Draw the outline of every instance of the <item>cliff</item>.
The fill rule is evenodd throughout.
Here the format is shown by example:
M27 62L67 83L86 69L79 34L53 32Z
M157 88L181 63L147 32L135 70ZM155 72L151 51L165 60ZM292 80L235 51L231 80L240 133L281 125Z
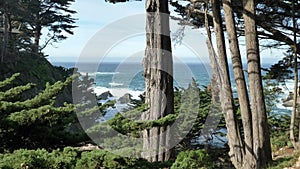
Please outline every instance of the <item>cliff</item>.
M46 58L39 56L27 54L21 54L17 57L12 57L12 59L6 59L4 63L0 63L0 81L10 76L15 73L19 73L21 74L18 78L13 85L15 86L19 85L23 85L29 83L33 83L37 85L31 90L26 92L21 98L29 98L34 96L38 93L45 88L45 84L48 83L52 84L60 80L64 80L68 76L74 72L61 67L56 67L51 64ZM65 101L69 102L72 100L71 95L71 86L69 89L64 91L61 96L58 97L59 102L65 102Z

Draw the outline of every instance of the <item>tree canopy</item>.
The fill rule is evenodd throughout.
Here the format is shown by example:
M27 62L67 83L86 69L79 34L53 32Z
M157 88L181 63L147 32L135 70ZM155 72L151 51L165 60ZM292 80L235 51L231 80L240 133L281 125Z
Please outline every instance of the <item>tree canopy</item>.
M75 24L76 19L72 16L77 12L71 9L70 10L70 6L75 0L21 0L23 1L15 0L5 0L0 2L0 10L1 18L3 22L0 24L1 36L5 38L5 40L1 42L2 46L2 61L7 54L14 53L24 50L36 54L40 54L45 47L56 42L66 39L68 34L74 34L73 29L77 27ZM42 36L45 38L44 41L40 41Z

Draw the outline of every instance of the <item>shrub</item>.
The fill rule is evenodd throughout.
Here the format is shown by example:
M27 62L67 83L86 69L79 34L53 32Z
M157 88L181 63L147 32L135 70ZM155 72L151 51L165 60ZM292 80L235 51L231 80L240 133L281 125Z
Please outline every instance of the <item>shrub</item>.
M93 150L95 151L87 152L83 152L79 161L77 161L76 168L76 169L89 168L100 168L117 169L121 169L126 168L124 169L141 168L153 168L151 163L150 163L143 159L130 158L126 157L122 157L103 150Z
M159 162L151 163L143 159L132 158L119 156L115 154L102 150L97 150L81 152L76 148L66 147L62 152L59 149L49 152L44 149L30 150L23 149L17 150L12 153L0 154L0 169L21 169L25 168L44 169L86 169L94 169L98 168L109 169L146 169L150 168L153 169L168 168L171 166L171 162Z
M33 150L29 150L21 149L15 151L11 154L6 154L2 156L0 163L0 168L10 169L25 168L35 168L40 169L45 168L49 168L50 164L48 160L49 155L47 151L43 149Z
M77 149L71 147L67 147L65 148L64 148L63 152L59 151L59 149L57 150L52 151L52 153L50 153L50 159L49 159L51 163L51 167L49 168L58 169L67 169L74 168L76 164L77 158L79 157L79 153Z
M50 153L44 149L31 150L27 150L23 149L17 150L10 154L5 154L0 156L0 168L9 169L28 168L43 169L47 168L48 169L65 169L74 168L76 163L76 159L78 154L77 150L74 148L67 147L63 150L65 151L55 150Z
M211 158L207 152L203 150L193 150L191 151L186 151L180 152L176 159L176 160L171 167L171 169L197 169L213 169L213 163Z

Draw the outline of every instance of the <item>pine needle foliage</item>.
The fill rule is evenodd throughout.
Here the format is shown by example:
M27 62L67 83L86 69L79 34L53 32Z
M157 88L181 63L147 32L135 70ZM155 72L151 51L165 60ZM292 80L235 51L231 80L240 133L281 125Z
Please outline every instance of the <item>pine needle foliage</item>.
M75 139L77 136L67 132L66 128L76 121L76 115L74 112L74 105L65 103L63 106L56 106L55 103L56 96L67 86L71 83L74 78L77 78L77 75L67 78L64 82L60 81L57 82L52 85L46 83L46 88L36 96L27 100L21 101L19 100L19 96L25 91L32 89L34 84L30 83L22 86L15 86L13 83L20 74L14 74L14 75L1 82L0 83L0 138L2 143L0 147L0 152L7 151L11 151L18 148L36 148L45 147L45 148L62 146L74 143ZM6 90L7 86L14 86L9 89Z

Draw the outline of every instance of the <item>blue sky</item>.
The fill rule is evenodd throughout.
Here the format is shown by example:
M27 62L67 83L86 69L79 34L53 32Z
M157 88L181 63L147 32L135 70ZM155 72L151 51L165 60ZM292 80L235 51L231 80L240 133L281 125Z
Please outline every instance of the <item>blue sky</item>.
M117 4L111 4L107 3L103 0L77 0L70 8L78 12L74 17L79 19L76 24L79 27L74 30L75 34L69 36L67 40L57 43L52 46L47 47L44 52L49 55L48 59L51 61L76 61L77 57L79 57L81 52L86 44L88 43L89 39L93 37L99 30L110 23L123 17L143 12L144 2L137 2Z
M52 62L76 62L80 58L84 57L85 61L98 61L101 59L108 61L119 61L135 55L138 62L142 59L145 46L145 34L139 30L144 30L145 25L145 21L142 19L133 20L132 16L144 14L145 1L135 1L126 3L112 4L108 3L103 0L77 0L70 8L79 12L73 17L78 18L76 25L79 27L74 30L75 34L69 36L67 40L54 44L54 46L49 46L44 50L45 54L49 55L48 59ZM201 30L196 30L188 28L185 30L184 44L182 45L173 46L173 52L175 57L180 60L193 62L197 61L202 62L208 62L206 45L205 42L205 36ZM274 50L264 50L262 54L263 58L262 62L274 62L280 58L282 54L282 52ZM177 31L180 27L173 21L171 24L171 34ZM132 32L129 36L118 39L119 38L114 36L121 36L118 32L126 30L125 33ZM101 48L105 48L106 51L105 56L98 56ZM88 45L91 52L87 54L86 49ZM116 41L110 43L111 39L115 39ZM106 43L111 45L107 47L104 47ZM243 49L242 50L242 55L246 55ZM136 30L137 34L134 34L135 28ZM103 33L105 29L107 33ZM193 43L197 43L197 46Z

